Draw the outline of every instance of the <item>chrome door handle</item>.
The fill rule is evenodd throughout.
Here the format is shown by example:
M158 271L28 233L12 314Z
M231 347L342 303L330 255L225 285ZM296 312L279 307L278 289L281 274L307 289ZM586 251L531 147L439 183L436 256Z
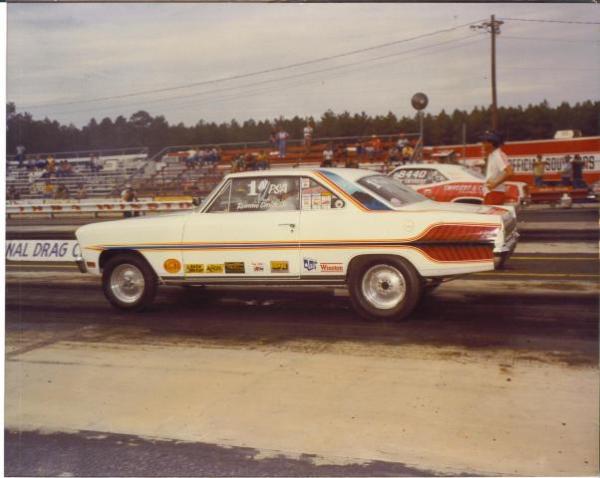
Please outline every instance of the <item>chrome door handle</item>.
M293 231L296 226L296 224L292 223L280 223L282 224L278 224L278 226L288 226L290 227Z

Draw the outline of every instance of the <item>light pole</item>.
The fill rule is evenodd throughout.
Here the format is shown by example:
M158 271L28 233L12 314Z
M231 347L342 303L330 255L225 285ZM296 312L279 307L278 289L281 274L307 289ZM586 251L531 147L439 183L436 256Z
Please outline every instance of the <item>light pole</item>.
M419 119L419 139L418 154L415 155L420 163L422 160L422 156L424 136L423 121L424 114L422 110L424 110L428 104L428 98L423 92L415 93L411 99L411 104L413 108L417 110L417 115Z

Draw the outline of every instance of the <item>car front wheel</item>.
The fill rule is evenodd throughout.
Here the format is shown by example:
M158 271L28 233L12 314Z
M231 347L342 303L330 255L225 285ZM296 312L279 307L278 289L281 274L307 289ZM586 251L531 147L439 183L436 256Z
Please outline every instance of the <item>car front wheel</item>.
M134 254L123 254L110 259L103 270L102 284L105 296L113 306L119 309L129 311L136 311L141 310L151 304L156 294L157 284L156 276L144 259Z
M348 284L352 303L359 315L368 320L395 319L399 320L408 317L420 299L422 291L421 281L417 272L411 264L401 258L370 259L363 262L353 269L350 275Z

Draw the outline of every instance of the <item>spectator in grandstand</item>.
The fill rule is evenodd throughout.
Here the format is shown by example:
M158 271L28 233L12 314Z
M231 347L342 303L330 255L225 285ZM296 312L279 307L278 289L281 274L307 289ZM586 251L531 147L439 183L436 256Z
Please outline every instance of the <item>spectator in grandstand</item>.
M257 169L257 162L256 158L252 152L247 152L244 157L244 170L247 171L253 171Z
M53 197L54 196L55 186L51 182L47 181L44 185L43 194L45 199L49 199Z
M305 155L308 155L310 152L312 143L313 129L313 128L308 121L306 125L303 130L304 140Z
M67 177L72 176L73 172L72 168L71 163L65 159L60 162L60 164L57 173L57 177Z
M488 152L486 168L486 177L484 187L484 204L489 205L500 205L504 203L506 187L504 183L513 172L511 164L509 163L507 155L503 152L501 148L504 143L504 139L502 134L496 131L486 131L481 137L486 153Z
M240 153L237 157L232 160L231 167L232 167L231 172L239 172L244 171L245 166L244 155Z
M201 167L202 165L204 152L197 149L192 149L187 152L187 156L185 158L185 164L188 169L194 169L199 161Z
M283 126L280 126L277 133L277 141L279 153L279 157L281 158L285 158L286 156L287 141L289 137L289 134L284 130Z
M257 169L260 170L265 170L270 169L270 161L269 157L264 150L260 150L256 163L257 163Z
M30 155L27 159L26 163L26 167L27 171L32 171L35 169L36 165L35 161Z
M399 151L402 151L404 147L408 144L408 140L405 135L404 133L400 133L399 138L397 141L396 146Z
M390 172L394 165L400 161L400 153L397 147L395 146L390 148L387 153L384 159L384 163L383 165L382 172L386 173Z
M45 170L47 166L47 160L45 159L43 159L38 156L36 158L35 166L36 168Z
M49 157L48 155L46 167L47 177L51 177L55 175L56 173L56 162L53 156L51 154Z
M18 191L15 186L16 185L11 185L8 190L7 195L7 200L18 200L20 199L20 195Z
M15 159L18 163L18 168L20 168L23 166L23 162L25 159L25 154L26 148L22 145L18 145L16 148L16 154Z
M98 162L98 158L97 154L93 153L90 157L90 161L89 163L90 169L92 173L96 173L102 169L102 167Z
M329 143L326 147L323 152L323 159L320 166L323 167L333 167L334 153L334 151L332 143Z
M382 144L381 140L377 135L373 134L370 141L368 146L367 147L367 152L368 152L371 159L380 157L382 149Z
M272 148L275 149L277 148L277 131L274 129L272 129L269 136L269 143L270 143Z
M588 188L587 183L583 179L583 169L585 164L583 160L579 154L575 154L575 155L572 161L572 183L574 188Z
M572 166L571 159L570 155L566 155L564 159L563 165L561 171L561 184L564 186L572 186L572 173L573 171Z
M77 189L75 196L78 200L84 199L88 198L87 189L84 183L79 183Z
M59 184L54 194L54 199L68 199L69 197L69 192L65 184Z
M134 189L130 183L127 183L124 189L121 194L121 200L128 203L138 202L138 198L136 193ZM139 211L131 212L133 211L124 211L124 217L128 218L134 216L139 216Z
M545 172L545 168L548 163L541 154L537 154L536 158L533 163L534 182L536 187L543 187L545 184L543 178Z
M404 147L403 146L402 153L402 160L403 164L406 164L412 161L414 153L414 149L411 144L408 141Z
M356 153L358 157L362 159L363 155L366 154L366 149L362 141L359 141L356 146Z

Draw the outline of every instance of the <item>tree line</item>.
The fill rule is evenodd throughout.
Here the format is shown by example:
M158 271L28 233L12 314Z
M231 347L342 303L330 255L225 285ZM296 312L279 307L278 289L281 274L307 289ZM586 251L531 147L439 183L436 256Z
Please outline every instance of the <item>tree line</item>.
M17 113L15 103L7 103L7 154L14 154L18 145L24 145L28 154L44 152L109 149L135 147L147 147L152 154L169 145L236 143L267 141L273 129L281 125L290 135L291 139L301 139L307 120L313 124L315 137L366 136L373 134L417 133L419 129L419 123L416 117L398 117L391 111L384 115L352 114L348 112L338 113L328 110L318 118L303 118L299 117L258 120L250 119L241 123L234 119L229 122L218 123L199 120L194 126L187 126L182 123L169 124L163 115L153 116L145 111L139 111L126 118L120 115L114 119L106 117L98 121L94 117L84 126L79 128L72 124L65 125L48 118L36 119L28 112ZM578 129L586 136L600 134L600 101L588 101L572 104L564 102L555 107L550 107L547 101L522 107L501 107L498 111L499 128L509 141L552 138L557 129ZM490 108L476 107L469 111L455 109L451 114L443 110L437 114L425 113L424 118L425 145L460 144L463 140L463 127L466 134L466 143L476 143L480 134L489 127L491 115Z

